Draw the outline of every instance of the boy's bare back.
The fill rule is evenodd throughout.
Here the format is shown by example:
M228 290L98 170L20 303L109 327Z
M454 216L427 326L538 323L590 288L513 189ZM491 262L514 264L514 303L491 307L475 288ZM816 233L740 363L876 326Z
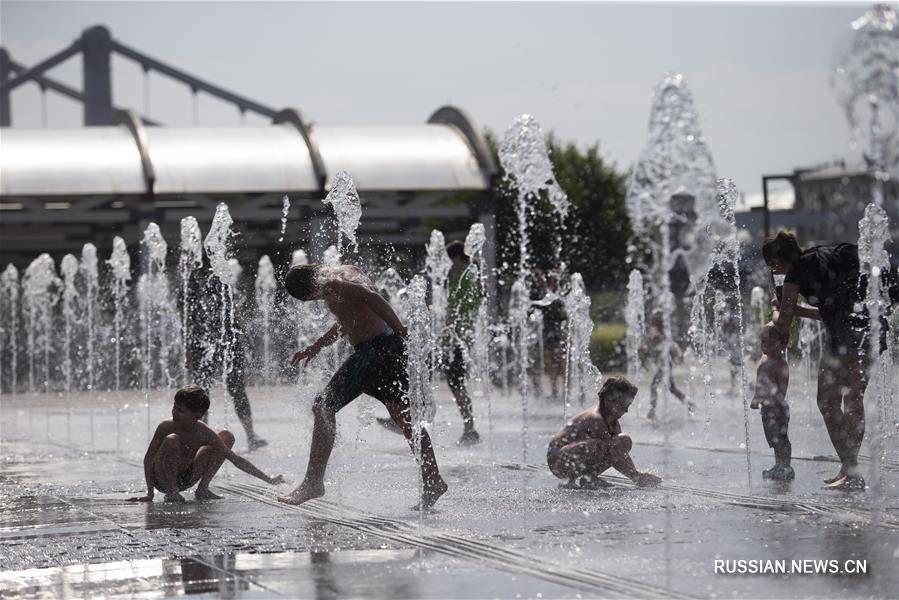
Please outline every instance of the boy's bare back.
M621 433L620 425L617 421L607 424L596 407L584 411L575 416L552 438L550 445L561 447L573 443L593 439L609 439L612 435Z
M321 297L338 321L342 332L353 346L384 333L388 327L401 335L405 333L405 329L387 302L375 291L362 284L337 279L327 280L321 284Z

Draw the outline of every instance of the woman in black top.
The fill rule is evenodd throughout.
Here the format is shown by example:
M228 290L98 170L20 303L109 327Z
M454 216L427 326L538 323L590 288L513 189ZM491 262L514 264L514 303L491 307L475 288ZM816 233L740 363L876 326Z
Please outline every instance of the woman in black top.
M863 398L867 382L867 353L870 329L867 314L862 307L865 295L865 283L860 278L857 246L845 243L801 249L795 235L781 231L764 241L763 256L773 275L785 275L782 290L776 289L772 297L774 325L788 337L793 316L821 321L829 337L829 350L822 359L818 375L817 402L834 448L842 464L840 471L835 477L825 481L825 489L850 490L864 489L865 482L858 472L858 455L865 431ZM808 305L798 304L798 295L803 295Z

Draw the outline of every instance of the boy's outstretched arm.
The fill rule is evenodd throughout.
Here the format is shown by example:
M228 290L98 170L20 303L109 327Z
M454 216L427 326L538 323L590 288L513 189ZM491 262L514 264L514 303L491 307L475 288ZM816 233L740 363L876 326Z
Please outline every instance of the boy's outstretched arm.
M651 474L638 471L631 458L628 451L616 443L610 450L612 457L612 466L621 473L632 481L639 487L649 487L658 485L662 480L658 477Z
M155 481L154 470L155 457L167 434L161 422L156 430L145 454L143 463L145 478L147 489L147 494L142 497L135 497L129 498L129 501L140 502L150 502L153 500L155 491L154 485Z
M248 460L236 454L229 450L229 454L225 457L239 469L272 485L276 485L284 482L284 479L282 475L277 475L271 478L259 469Z
M340 334L340 327L339 323L335 323L332 327L309 347L294 354L291 360L291 364L295 366L301 361L305 359L305 366L324 348L334 343L338 338Z
M282 475L270 477L263 472L248 460L238 455L225 445L217 435L213 435L214 440L210 439L216 447L218 451L223 453L226 458L239 469L270 484L275 485L283 483L284 479Z

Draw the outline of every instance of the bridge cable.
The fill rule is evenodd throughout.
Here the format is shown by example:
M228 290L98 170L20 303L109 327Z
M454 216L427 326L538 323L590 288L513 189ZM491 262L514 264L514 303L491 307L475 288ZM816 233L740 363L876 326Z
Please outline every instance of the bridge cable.
M38 83L40 91L41 103L41 119L42 127L46 129L48 126L48 117L47 94L47 87L42 83Z
M149 117L151 113L150 112L150 89L149 74L150 70L146 66L142 66L143 76L142 80L143 82L143 92L144 110L144 114Z
M191 90L192 94L193 116L193 125L197 127L199 120L199 116L198 93L198 89L192 86Z

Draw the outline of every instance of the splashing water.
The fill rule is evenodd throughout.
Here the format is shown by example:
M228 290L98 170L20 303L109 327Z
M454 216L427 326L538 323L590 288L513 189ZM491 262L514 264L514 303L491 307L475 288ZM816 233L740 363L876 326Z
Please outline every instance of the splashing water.
M274 307L275 293L277 286L272 263L268 255L263 255L259 260L254 287L256 304L260 319L260 327L262 331L263 349L263 369L267 379L271 377L270 368L271 324L271 319Z
M814 407L816 403L815 394L812 393L810 382L815 381L819 363L822 356L823 329L820 321L809 319L799 319L799 328L798 347L800 354L800 360L806 374L803 380L803 395L809 409L809 416L815 412ZM807 428L813 427L810 421L806 423Z
M218 203L210 229L203 243L204 247L209 258L212 272L219 279L222 284L227 284L231 279L231 269L229 262L231 255L231 244L233 236L232 230L233 220L230 214L228 207L225 203Z
M323 254L322 265L326 267L338 267L341 263L341 255L337 246L332 245L327 248Z
M525 114L516 118L505 134L499 149L499 157L510 183L517 188L516 210L519 253L516 280L511 291L509 321L516 372L514 376L518 381L525 419L527 414L528 373L531 337L529 314L531 256L529 245L528 222L535 212L535 207L544 192L553 208L560 218L565 218L570 207L567 196L556 181L542 128L533 116ZM556 262L559 261L561 242L556 247Z
M280 236L278 240L279 243L283 242L287 224L287 220L289 212L290 206L290 202L289 197L285 194L282 199L282 215L280 220L281 222Z
M114 363L114 384L117 394L121 389L121 354L123 326L122 320L124 305L128 290L128 282L131 278L130 258L124 240L117 236L113 240L113 248L111 256L107 261L113 278L113 286L112 293L114 313L113 317Z
M676 310L683 314L672 291L671 271L675 264L675 256L682 256L691 279L702 272L708 251L704 238L695 236L696 231L720 223L720 218L715 196L715 178L714 163L699 126L699 119L692 94L680 74L667 74L655 88L649 122L649 137L637 161L627 193L626 205L635 235L650 247L652 259L649 275L649 295L653 305L661 314L662 345L659 349L663 381L668 381L672 375L671 352L673 343L672 318ZM661 386L663 418L667 413L668 385Z
M625 310L625 319L627 326L626 348L628 376L637 381L642 369L640 357L640 346L646 334L645 317L645 294L642 273L634 268L629 275L627 304Z
M47 253L43 253L30 263L25 272L22 285L26 321L27 345L29 360L29 392L37 392L35 384L35 358L39 352L43 355L43 389L48 392L50 384L50 355L52 344L52 309L58 302L61 282L57 276L54 261Z
M63 362L65 381L65 390L67 397L71 394L73 377L72 368L72 351L71 347L72 335L72 326L76 319L76 302L78 295L75 283L75 279L79 269L78 259L72 254L66 254L61 261L60 270L63 280L63 290L62 297L63 303L64 331ZM69 414L72 408L69 404Z
M564 217L570 209L570 203L567 196L556 180L542 128L533 116L526 114L517 117L506 132L499 150L500 160L505 171L512 176L520 195L537 199L543 191L547 192L549 200L555 211Z
M568 316L565 374L565 418L567 419L569 409L575 400L583 407L586 399L596 397L601 379L601 373L593 364L590 358L589 344L594 325L590 315L591 300L586 292L582 277L579 273L572 274L568 293L564 297L565 308Z
M156 385L168 387L168 372L169 344L172 332L169 327L173 308L171 304L166 266L168 246L157 224L151 222L145 230L142 240L142 251L146 258L146 271L143 275L143 285L138 285L139 297L143 308L144 374L144 386L146 395ZM156 358L154 367L154 352Z
M433 391L431 385L433 377L433 364L428 358L433 349L433 340L431 336L431 321L426 301L426 291L427 285L423 277L416 275L407 289L407 301L408 313L406 325L408 332L406 341L407 351L408 398L411 412L413 451L419 466L422 462L422 430L427 428L429 415L433 414ZM419 485L420 499L424 494L424 483L419 474Z
M766 323L768 302L765 289L759 286L754 286L750 293L750 310L748 314L749 318L746 334L746 342L749 356L754 360L757 360L761 354L760 347L758 342L762 326Z
M529 359L529 329L527 325L527 319L530 302L529 295L525 286L521 281L515 281L512 286L509 304L509 321L514 324L511 328L511 342L515 364L517 368L514 376L518 378L522 413L522 464L527 464L528 429L529 419L528 394L527 383Z
M407 312L405 292L406 284L394 268L390 267L385 270L375 281L375 286L381 294L386 296L393 309L399 317L401 321L405 321Z
M346 171L338 171L331 183L331 190L323 201L324 205L330 204L337 220L338 238L337 248L341 257L346 248L352 247L354 251L358 249L358 245L356 237L356 231L360 223L362 210L360 201L354 181ZM342 241L346 237L346 246Z
M736 229L735 214L735 208L739 193L732 179L724 178L718 180L716 188L716 195L727 232L722 238L725 250L724 257L733 273L734 314L736 315L738 328L736 333L739 344L739 391L744 413L744 426L747 473L750 488L752 487L749 422L749 403L747 395L747 385L745 369L746 355L744 344L744 329L740 269L739 265L740 255L740 247Z
M650 227L674 220L670 198L676 194L687 194L693 198L696 221L691 228L694 232L722 222L715 196L716 177L714 163L699 125L699 117L693 96L681 74L667 74L655 88L649 123L649 138L638 159L627 194L626 205L636 234L648 234ZM690 248L689 259L692 274L702 267L703 248Z
M859 223L859 235L858 252L862 277L867 280L865 306L870 322L869 352L870 356L868 369L870 384L867 391L874 394L878 410L878 419L874 419L876 426L873 442L874 466L874 496L880 498L883 473L882 465L892 441L896 419L894 403L895 389L894 377L896 369L891 359L896 348L889 348L885 353L881 347L882 336L885 332L884 318L890 309L890 299L884 276L891 268L888 254L885 247L891 239L888 216L882 207L872 203L866 207L864 218Z
M465 254L471 258L474 263L476 257L481 257L486 241L486 235L483 223L477 222L471 225L468 233L464 241L464 248ZM476 264L479 264L479 260Z
M202 268L202 233L196 220L192 215L182 219L180 223L180 241L179 272L181 283L181 314L182 346L182 381L188 381L188 362L187 358L188 350L188 342L193 334L189 317L189 305L198 300L191 297L191 279L197 269Z
M309 260L305 251L301 249L292 251L291 262L291 266L295 266L309 264Z
M855 143L861 146L870 165L878 170L885 170L899 178L899 87L896 82L899 71L899 18L895 6L884 4L873 5L862 17L852 23L852 31L845 46L837 55L831 78L831 83L848 121ZM882 202L874 201L882 207Z
M7 335L8 346L10 357L10 388L13 396L17 395L18 381L18 339L19 289L19 273L15 266L8 264L0 277L0 299L6 310L0 309L0 314L6 315L6 325L4 329ZM0 345L0 356L4 348ZM2 369L0 369L0 377L2 377Z
M87 332L86 340L87 387L89 391L94 389L95 381L95 345L97 325L97 316L99 312L99 279L97 249L93 244L87 243L82 247L80 270L84 280L85 288L84 300Z
M438 230L432 230L429 241L426 247L426 257L425 270L426 276L430 282L431 298L431 335L433 340L440 340L446 335L447 323L448 277L452 262L447 253L445 239L443 233ZM443 361L442 353L437 343L434 343L432 360L439 364ZM436 387L436 380L431 381L432 388Z
M231 286L235 296L239 295L241 290L240 286L240 282L243 272L243 268L237 259L232 257L228 261L228 279L227 283ZM238 306L240 306L242 299L237 299Z
M471 225L464 242L464 250L470 261L468 268L474 272L480 284L481 296L473 327L472 344L469 358L473 368L468 371L475 389L479 390L479 394L486 404L489 436L490 454L493 455L492 387L490 366L492 339L486 296L487 284L487 276L484 270L484 258L483 253L486 242L486 236L484 224L476 222Z
M234 328L235 324L233 283L235 270L231 263L233 236L232 228L233 221L226 203L220 203L217 207L210 229L204 241L204 247L209 258L212 272L218 280L220 297L219 302L220 309L219 322L219 347L222 351L222 387L227 390L227 380L233 367ZM226 426L228 412L224 412Z

